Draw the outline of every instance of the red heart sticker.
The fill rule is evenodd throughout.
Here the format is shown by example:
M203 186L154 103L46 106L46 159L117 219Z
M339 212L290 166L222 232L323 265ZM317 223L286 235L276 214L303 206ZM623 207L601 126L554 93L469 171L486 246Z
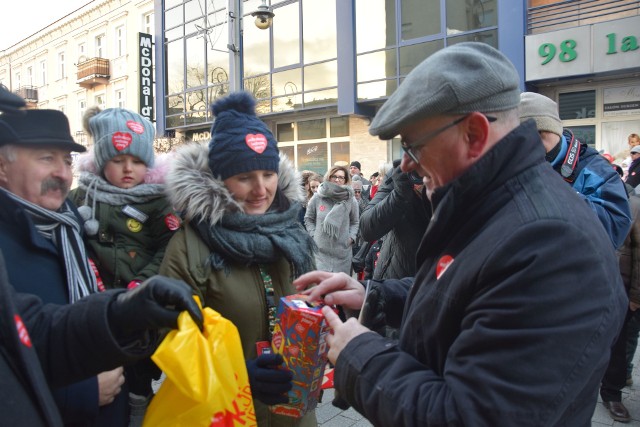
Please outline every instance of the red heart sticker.
M176 215L170 213L165 216L164 220L167 227L170 231L174 231L178 229L180 226L180 221Z
M14 319L18 333L19 338L23 345L30 348L32 345L29 334L21 318L18 314L14 314Z
M454 261L454 258L449 255L444 255L438 262L436 269L436 279L439 279L442 275Z
M128 120L126 123L127 127L131 130L137 134L142 134L144 131L144 126L140 123L132 120Z
M258 154L262 154L265 150L267 146L267 141L266 137L262 134L247 134L245 137L245 141L249 148L258 153Z
M124 132L115 132L112 137L112 142L114 146L118 151L122 151L130 145L132 141L132 137L131 134Z

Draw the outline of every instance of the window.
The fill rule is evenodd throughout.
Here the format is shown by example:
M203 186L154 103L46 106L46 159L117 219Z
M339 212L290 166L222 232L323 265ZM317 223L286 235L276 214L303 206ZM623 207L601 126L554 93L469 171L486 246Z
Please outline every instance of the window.
M20 72L16 72L15 77L16 87L19 88L21 87L21 74Z
M80 122L82 122L84 114L86 110L86 100L79 100L78 105L79 118Z
M115 99L116 107L119 108L125 108L124 90L116 90L115 93Z
M151 13L145 14L143 17L143 32L149 34L153 34L154 32L154 15L152 11Z
M95 38L95 56L98 58L105 58L104 45L104 34L101 34Z
M563 120L571 120L595 118L596 94L595 90L590 90L581 92L561 93L559 96L559 100L558 104L560 119Z
M29 86L33 86L33 67L29 66L28 68L27 66L27 83Z
M63 80L66 76L65 71L65 53L63 52L59 52L58 55L58 78Z
M87 58L86 45L86 43L82 42L83 43L79 43L77 49L78 63L84 62Z
M118 26L115 30L115 49L116 57L119 57L124 55L125 49L125 45L124 26Z
M40 62L40 74L41 74L40 78L40 82L42 86L46 85L46 60L45 62L44 60Z
M107 107L104 106L106 105L105 98L104 94L99 94L95 96L94 103L96 106L100 107L101 110L103 110Z

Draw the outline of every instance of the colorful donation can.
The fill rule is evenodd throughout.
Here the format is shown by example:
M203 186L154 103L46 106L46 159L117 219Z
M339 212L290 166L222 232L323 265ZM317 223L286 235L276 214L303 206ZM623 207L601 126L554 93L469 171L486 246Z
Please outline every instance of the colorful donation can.
M302 417L306 412L315 409L320 398L321 388L328 351L326 337L330 329L321 311L323 304L319 303L309 303L305 295L296 294L281 298L278 308L276 323L272 339L272 347L273 351L282 355L288 368L293 372L293 386L288 394L290 403L270 406L272 412L297 418Z

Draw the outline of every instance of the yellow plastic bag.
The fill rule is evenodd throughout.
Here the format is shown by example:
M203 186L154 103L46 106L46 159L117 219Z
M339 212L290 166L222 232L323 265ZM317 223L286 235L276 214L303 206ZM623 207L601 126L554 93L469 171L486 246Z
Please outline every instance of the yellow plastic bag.
M180 314L178 321L178 329L169 333L152 356L152 360L164 371L167 377L148 407L142 427L182 426L189 427L214 427L257 426L255 412L243 353L237 329L232 323L210 308L203 308L204 326L202 334L186 311Z

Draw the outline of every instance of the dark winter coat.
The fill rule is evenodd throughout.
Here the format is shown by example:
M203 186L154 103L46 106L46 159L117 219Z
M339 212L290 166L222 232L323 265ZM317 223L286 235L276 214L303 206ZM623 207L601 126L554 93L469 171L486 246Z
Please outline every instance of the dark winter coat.
M457 179L433 192L434 214L417 254L418 271L415 279L385 280L382 285L388 302L387 316L392 321L403 313L399 341L394 343L372 332L357 336L341 352L334 370L336 389L361 413L376 426L514 426L590 426L601 378L608 363L610 349L624 320L628 302L618 272L617 260L608 235L597 224L597 216L548 165L533 122L526 122L507 135Z
M367 206L360 219L360 231L364 240L371 242L384 237L384 243L373 274L373 279L401 278L415 275L416 269L416 255L418 247L431 217L430 204L424 202L420 195L414 190L413 185L406 174L396 168L385 180Z
M38 297L28 294L17 294L9 283L4 258L0 256L0 426L61 427L63 423L56 404L50 392L49 385L58 387L138 359L151 353L153 349L148 342L136 341L136 346L124 349L116 341L110 331L107 319L107 306L118 291L104 293L82 300L71 306L44 305Z
M636 304L640 304L640 196L636 195L632 187L628 186L629 202L633 219L631 229L626 238L623 244L618 251L620 270L623 282L628 293L629 299Z
M5 254L7 265L7 272L13 286L18 292L35 294L46 303L65 304L69 302L64 266L57 249L53 243L38 233L32 221L21 207L0 191L0 250ZM66 422L82 423L91 423L99 415L97 378L93 377L54 391L59 408Z

